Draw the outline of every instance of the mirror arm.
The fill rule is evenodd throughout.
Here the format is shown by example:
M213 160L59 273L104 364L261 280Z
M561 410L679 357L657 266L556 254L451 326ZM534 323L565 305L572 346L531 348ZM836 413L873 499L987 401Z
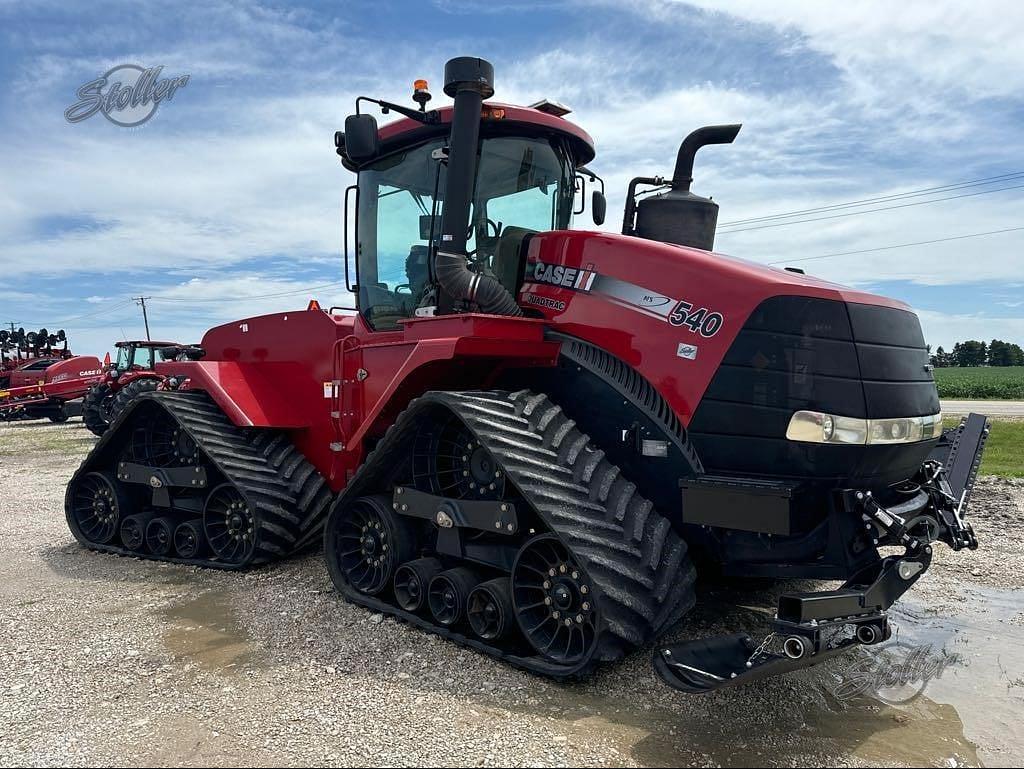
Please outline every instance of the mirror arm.
M420 123L425 124L436 124L440 123L440 115L437 110L433 110L426 112L370 97L362 96L356 98L356 115L360 114L360 102L366 101L378 105L381 109L382 113L386 114L391 111L395 111Z

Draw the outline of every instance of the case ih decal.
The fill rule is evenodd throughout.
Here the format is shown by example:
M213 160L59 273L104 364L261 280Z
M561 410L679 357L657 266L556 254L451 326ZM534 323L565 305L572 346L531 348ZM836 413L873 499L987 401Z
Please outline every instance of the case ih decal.
M684 328L706 338L714 337L722 328L724 321L723 315L703 307L695 308L694 304L683 299L677 300L632 283L595 272L592 263L583 269L537 261L529 264L527 283L553 286L570 290L602 295L616 304L667 322L673 326ZM533 294L527 294L524 301L534 305L560 311L565 309L564 302Z

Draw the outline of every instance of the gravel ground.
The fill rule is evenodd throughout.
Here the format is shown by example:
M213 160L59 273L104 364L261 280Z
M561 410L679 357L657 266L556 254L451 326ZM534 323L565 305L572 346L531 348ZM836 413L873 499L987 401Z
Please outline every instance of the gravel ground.
M912 701L892 707L871 696L841 702L832 692L852 661L841 658L805 671L705 696L683 696L660 684L651 671L648 649L580 684L557 684L529 675L336 599L320 557L312 555L245 574L224 574L89 553L75 545L62 518L64 485L93 441L78 421L60 426L39 422L0 426L0 762L4 765L510 765L844 765L1019 765L1024 749L1019 729L1024 710L1024 663L1018 651L1024 635L1023 481L982 480L971 510L983 549L966 555L940 548L932 569L894 615L903 637L952 648L966 659ZM762 626L762 613L781 588L759 591L722 586L702 590L697 610L673 636L678 639Z

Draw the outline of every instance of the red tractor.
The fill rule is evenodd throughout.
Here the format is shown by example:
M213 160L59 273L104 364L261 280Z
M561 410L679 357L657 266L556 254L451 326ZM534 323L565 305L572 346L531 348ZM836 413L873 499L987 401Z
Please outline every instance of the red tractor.
M456 58L446 64L444 89L455 105L428 111L426 83L415 84L416 109L363 96L335 139L336 152L359 179L347 197L355 202L355 313L310 310L253 317L211 329L191 359L156 364L165 389L136 396L69 482L65 503L69 527L92 550L227 569L252 567L322 542L329 572L344 598L533 672L559 677L578 676L656 640L694 606L696 566L727 575L845 580L837 591L783 594L765 644L738 634L655 649L655 667L667 683L685 691L703 691L810 664L849 647L879 643L890 635L886 610L926 571L939 541L957 550L978 544L964 515L988 423L978 415L943 436L937 395L918 318L901 302L712 252L718 205L689 191L694 153L707 144L732 142L739 126L700 128L682 143L672 179L638 178L633 183L668 187L628 203L622 234L568 229L592 174L593 140L549 101L527 108L494 103L492 66L478 58ZM359 107L368 103L403 117L382 127ZM604 217L604 194L594 189L591 206L598 225Z
M135 340L116 343L117 357L113 364L105 368L103 378L92 387L86 395L83 404L83 420L88 429L100 437L104 434L113 420L123 409L127 403L139 394L156 390L162 377L156 370L156 362L174 357L174 352L181 348L176 343Z

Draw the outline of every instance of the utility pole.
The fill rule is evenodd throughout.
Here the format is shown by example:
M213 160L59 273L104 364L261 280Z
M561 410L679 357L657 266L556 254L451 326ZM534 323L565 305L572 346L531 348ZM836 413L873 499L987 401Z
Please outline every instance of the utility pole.
M144 320L147 341L151 341L150 332L148 322L148 318L145 304L146 300L152 298L141 296L132 298L136 303L136 304L141 306Z

